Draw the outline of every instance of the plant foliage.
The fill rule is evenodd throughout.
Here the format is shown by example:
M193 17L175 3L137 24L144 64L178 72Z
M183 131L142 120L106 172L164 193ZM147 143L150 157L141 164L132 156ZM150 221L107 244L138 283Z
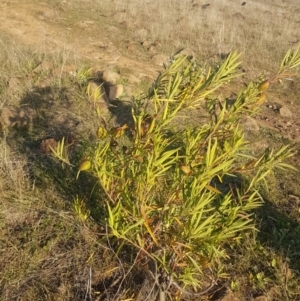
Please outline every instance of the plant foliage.
M283 161L294 154L290 146L283 146L278 150L267 150L260 154L253 155L249 143L245 138L240 123L242 117L255 114L262 103L261 98L270 85L262 87L259 82L251 82L237 93L234 103L229 105L223 96L217 96L230 81L240 76L240 55L233 51L224 62L212 67L203 67L193 59L186 57L176 57L166 66L147 93L133 102L132 113L132 122L122 126L108 129L106 125L99 126L97 140L92 151L80 166L79 171L90 172L98 181L103 191L103 198L98 202L104 202L107 213L108 236L118 255L125 246L129 246L133 256L138 262L148 266L150 276L161 291L173 292L177 290L183 294L196 296L206 293L215 283L216 277L214 273L219 258L226 255L222 246L243 231L253 228L252 211L261 205L263 201L257 188L261 185L267 186L267 175L276 168L283 169L292 168ZM283 74L299 64L299 47L295 52L289 51L280 67L277 77L284 78ZM189 119L199 106L206 110L206 115L200 124L183 124L182 118ZM208 287L202 284L210 278Z

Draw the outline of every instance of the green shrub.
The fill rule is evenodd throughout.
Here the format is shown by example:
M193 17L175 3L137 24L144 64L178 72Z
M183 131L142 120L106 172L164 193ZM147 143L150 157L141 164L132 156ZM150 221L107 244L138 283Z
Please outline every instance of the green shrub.
M237 93L235 101L229 104L225 98L221 96L222 89L232 89L231 80L241 75L238 52L231 53L223 63L213 67L202 67L193 59L186 57L176 57L157 78L147 93L133 101L132 118L127 124L109 129L106 125L100 126L97 132L98 138L92 150L79 166L79 172L88 171L99 181L102 197L98 202L104 204L106 215L107 235L117 254L121 254L125 247L129 256L136 264L141 263L148 266L149 273L163 296L165 291L174 292L174 289L188 295L195 296L200 295L207 291L207 281L209 277L208 289L215 284L218 259L226 256L223 243L237 237L241 232L254 228L252 213L263 201L258 190L261 185L267 186L267 175L277 168L285 170L292 167L283 162L294 153L291 147L283 146L277 150L267 150L258 155L253 155L250 144L245 138L240 122L245 115L252 116L258 111L265 98L265 93L269 85L285 78L290 70L300 64L299 47L293 52L289 51L285 57L276 76L266 81L250 82ZM197 106L205 110L201 117L197 116ZM190 120L192 116L201 121L196 124Z

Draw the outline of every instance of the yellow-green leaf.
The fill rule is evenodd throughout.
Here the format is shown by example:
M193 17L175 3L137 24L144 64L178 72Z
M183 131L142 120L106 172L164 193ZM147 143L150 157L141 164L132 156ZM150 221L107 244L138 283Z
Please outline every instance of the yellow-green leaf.
M209 185L204 186L209 190L218 194L222 194L218 189Z

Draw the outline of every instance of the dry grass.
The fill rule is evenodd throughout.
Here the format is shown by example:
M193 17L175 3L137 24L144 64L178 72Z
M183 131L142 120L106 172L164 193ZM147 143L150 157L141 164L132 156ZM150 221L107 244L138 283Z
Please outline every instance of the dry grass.
M41 56L20 45L16 45L7 37L1 37L0 41L3 46L1 54L1 108L9 105L24 106L30 108L36 112L32 132L25 128L15 128L9 127L7 133L2 134L0 145L0 258L0 282L1 300L83 300L86 293L89 276L89 269L96 265L98 274L93 274L93 278L101 282L102 264L106 260L103 255L105 249L97 242L97 238L89 228L84 226L74 214L72 202L75 192L74 187L70 187L70 175L54 162L49 155L42 154L39 150L39 144L45 137L52 136L58 138L74 129L76 111L80 112L81 102L77 98L73 108L73 112L68 113L68 109L73 106L65 99L74 97L74 89L70 83L68 93L64 81L69 81L64 72L54 72L53 67L62 68L61 55L47 57L53 66L49 71L32 72ZM108 267L112 261L103 266ZM85 109L86 115L89 111Z
M83 156L85 146L88 147L89 140L94 140L99 119L87 99L84 92L67 70L75 68L72 61L67 59L64 53L46 55L37 55L21 45L10 43L8 37L3 37L6 47L2 55L1 84L1 107L6 107L12 104L18 107L25 106L35 111L32 129L13 124L1 133L0 146L0 279L0 300L95 300L100 297L109 300L120 298L128 293L122 287L118 288L120 281L132 282L131 277L125 277L125 270L115 256L105 238L103 225L96 223L102 215L101 204L97 204L97 196L93 192L95 182L86 177L80 183L75 181L76 170L63 167L48 153L41 151L42 142L47 138L60 140L63 136L69 137L77 147L70 154L71 160ZM82 200L92 211L90 219L83 222L79 213L75 208L75 200ZM36 57L44 57L43 68L36 68ZM14 85L9 84L14 77L18 78ZM116 284L110 288L111 283Z
M204 9L201 1L180 0L154 1L131 1L127 2L114 0L112 6L110 1L103 1L99 4L103 15L110 15L128 27L127 34L129 38L141 42L148 41L158 44L162 51L168 54L173 53L182 48L189 47L196 53L199 58L204 59L222 55L236 49L244 53L245 65L249 68L272 70L277 67L273 64L280 59L288 48L296 45L300 40L300 33L298 29L300 5L297 1L284 2L280 0L272 1L249 1L245 6L241 6L241 1L229 1L219 0L206 2L211 4ZM107 17L102 21L110 23ZM97 6L90 4L96 11Z
M63 136L71 135L84 144L95 137L95 130L99 121L81 91L67 71L74 70L87 62L78 61L67 51L56 53L40 53L15 42L6 36L0 36L0 71L0 109L6 105L28 106L37 112L31 134L26 130L10 129L6 137L0 139L0 300L122 300L122 296L138 295L144 281L135 275L124 277L129 268L120 264L102 236L105 231L98 221L101 216L101 207L95 202L96 196L91 193L94 184L88 177L83 185L73 181L77 172L63 168L49 156L39 152L39 145L43 139L52 137L59 139ZM173 0L157 1L94 1L75 1L69 6L63 1L49 1L49 5L62 8L62 15L67 16L57 21L58 25L73 24L82 19L92 19L102 24L101 30L107 25L117 27L119 34L110 38L117 44L129 40L156 43L156 51L172 54L184 47L190 47L201 60L214 60L234 49L240 49L244 55L245 67L249 70L274 70L287 49L300 41L299 20L300 3L296 1L248 1L246 6L242 7L239 1L214 0L206 9L202 9L202 1ZM241 300L250 300L261 295L272 300L300 300L299 231L299 172L289 175L275 175L271 193L264 192L269 202L257 214L259 234L251 232L234 244L228 246L229 259L224 264L224 270L229 276L220 281L220 293L229 288L235 292ZM86 202L88 207L93 210L93 217L83 224L74 212L73 200L78 196ZM282 143L282 137L274 136L273 131L265 130L264 134L276 145ZM117 279L121 275L132 290L126 293ZM50 67L33 71L42 58L48 63ZM126 20L135 27L118 23L120 14L125 12ZM141 48L141 59L148 60L153 54ZM292 96L294 102L300 97L297 84ZM84 152L81 147L81 153L73 153L74 158ZM290 95L289 91L283 90L286 96ZM134 289L133 280L139 285ZM115 282L115 288L108 287ZM296 158L294 164L300 165Z

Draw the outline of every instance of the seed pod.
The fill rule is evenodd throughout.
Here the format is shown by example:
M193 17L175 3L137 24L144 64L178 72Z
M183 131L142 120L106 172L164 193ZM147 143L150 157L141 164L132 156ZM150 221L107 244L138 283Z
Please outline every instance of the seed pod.
M100 139L102 139L106 137L107 135L108 134L106 129L105 128L100 126L97 130L97 137Z
M185 174L189 175L191 172L191 171L190 167L185 165L181 165L180 168Z
M80 164L79 167L79 169L77 173L76 179L78 179L79 175L81 171L85 171L91 168L91 162L87 159L83 159Z
M84 171L90 169L91 165L91 162L89 160L85 159L82 161L81 162L79 166L79 171Z
M264 81L258 85L258 90L262 92L266 91L269 87L270 83L269 80L266 80Z
M266 95L267 94L263 93L259 96L257 103L259 105L260 105L266 102Z

